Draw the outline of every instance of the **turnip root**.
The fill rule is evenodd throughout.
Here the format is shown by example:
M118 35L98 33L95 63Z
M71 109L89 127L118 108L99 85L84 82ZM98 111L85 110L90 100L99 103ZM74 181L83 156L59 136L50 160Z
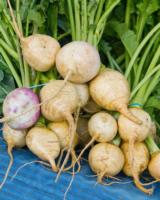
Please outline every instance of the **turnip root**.
M123 115L121 114L118 119L119 133L121 138L125 141L129 143L129 144L128 148L131 165L132 174L134 179L134 181L137 187L144 192L150 194L151 190L150 189L146 189L144 188L139 180L139 171L133 166L136 166L135 161L135 150L136 152L135 142L141 142L145 140L148 136L150 133L152 122L150 117L148 113L141 109L137 108L129 108L130 112L139 119L141 120L142 124L137 124L127 118Z
M98 180L96 180L100 183L102 183L103 176L104 177L112 177L116 175L122 170L124 163L124 156L120 148L112 144L106 143L101 143L97 144L90 150L89 155L89 164L93 172L95 172L98 176Z
M34 128L30 129L26 137L26 142L27 146L30 150L32 152L41 159L50 163L53 171L57 172L58 170L56 165L55 160L58 156L60 152L60 144L58 138L54 132L50 130L45 127L32 127Z
M21 148L25 146L26 144L26 132L27 134L26 130L15 130L10 128L7 123L4 123L3 128L3 137L5 140L8 146L8 153L10 157L10 162L7 169L5 176L1 184L0 185L0 189L2 188L6 181L10 170L13 163L13 160L12 149L16 147L17 148Z
M148 194L150 194L152 193L152 189L147 189L143 187L139 180L139 176L145 169L146 171L149 161L149 153L147 148L145 144L141 142L138 142L134 144L134 149L132 157L130 155L130 150L129 143L123 143L121 147L122 150L124 154L125 158L125 164L123 168L124 173L128 176L132 176L134 180L134 182L139 189L144 192Z
M79 144L83 146L85 146L91 139L90 134L89 136L88 125L88 119L86 118L79 117L77 125L77 131L76 129L78 136L79 140Z
M86 84L74 84L75 87L78 95L79 97L79 107L81 107L81 108L85 106L87 104L89 97L89 92L88 85Z
M18 88L14 90L7 95L3 103L3 112L4 118L0 119L0 122L4 122L6 121L11 128L19 130L24 129L26 129L34 125L38 119L40 115L40 108L36 106L39 104L39 100L37 95L30 89L26 88Z
M96 141L99 142L108 142L110 141L116 136L117 132L117 123L115 119L109 114L105 112L101 112L94 114L89 120L88 125L88 129L89 133L92 138L89 142L84 148L79 155L78 158L79 159L87 148Z
M75 83L85 83L89 81L95 77L97 75L100 68L100 57L98 52L95 47L94 47L88 43L83 41L74 41L67 44L61 48L56 57L56 66L58 71L64 79L69 73L69 75L68 80Z
M49 70L54 65L55 61L56 55L60 48L58 41L51 37L47 35L37 34L32 35L28 37L24 38L22 34L19 29L14 16L12 8L10 2L10 0L7 0L12 18L15 30L20 40L22 51L23 56L27 63L34 69L38 71L44 72Z
M64 167L67 162L72 149L74 138L75 133L76 129L74 121L72 114L73 113L75 112L78 105L78 97L77 92L73 84L68 82L64 85L64 81L62 80L53 80L55 81L51 81L41 89L40 94L41 101L42 103L41 109L43 116L47 119L51 121L61 121L65 120L68 122L69 126L69 131L71 136L70 140L70 144L65 158L61 167L58 174L57 178L57 180ZM55 96L54 97L54 98L51 97Z
M52 122L48 124L48 128L54 132L57 136L59 140L61 149L61 155L59 163L59 165L64 151L68 150L68 149L70 145L70 141L71 135L69 131L69 127L67 122L65 121L61 121L63 122ZM72 159L72 163L71 166L66 168L65 170L68 170L73 167L73 165L75 162L77 157L76 156L75 150L74 149L75 147L78 143L78 135L76 134L74 134L74 139L71 152Z
M128 83L124 76L119 72L115 70L107 68L103 71L96 77L90 82L89 91L90 89L90 94L93 99L97 104L105 109L113 111L117 111L121 113L129 119L138 124L142 122L134 116L128 109L127 107L129 102L130 94L129 84Z
M93 114L99 112L101 109L101 107L95 103L92 99L93 98L90 98L86 105L83 107L83 110L88 113Z

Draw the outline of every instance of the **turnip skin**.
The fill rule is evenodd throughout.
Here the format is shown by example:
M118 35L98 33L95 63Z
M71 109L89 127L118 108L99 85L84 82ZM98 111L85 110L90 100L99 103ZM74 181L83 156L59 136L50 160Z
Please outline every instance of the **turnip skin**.
M75 87L78 95L79 97L79 105L81 108L85 106L87 104L89 97L89 92L88 85L86 84L74 84Z
M133 122L126 117L122 114L119 116L118 121L119 132L120 136L124 141L128 141L133 140L139 142L141 142L145 140L150 133L151 127L152 127L152 123L151 118L149 114L143 110L138 108L129 108L130 112L140 120L141 120L142 124L137 124Z
M89 164L93 172L95 172L98 176L98 182L102 183L102 178L105 177L112 177L116 175L122 170L124 163L124 156L120 148L112 144L106 143L100 143L98 144L97 144L90 150L88 160L89 158Z
M116 111L117 111L125 115L126 117L139 124L141 123L127 108L129 103L130 93L129 85L127 81L123 75L119 72L115 70L107 68L106 69L99 73L90 83L89 88L90 94L93 99L98 105L107 110Z
M138 174L139 176L145 169L146 171L149 162L149 158L150 158L148 150L146 146L143 142L136 142L134 146L134 169ZM132 168L131 160L129 150L129 144L126 142L124 142L121 146L121 148L124 154L125 158L125 164L123 168L124 173L128 176L133 176L131 168Z
M37 34L35 34L28 37L22 39L21 42L22 51L24 58L29 65L34 69L38 71L43 72L47 71L53 67L55 62L56 56L59 50L60 50L60 46L57 40L47 35Z
M78 105L78 97L77 92L73 84L69 82L68 81L64 87L63 86L63 80L52 80L54 81L50 81L47 85L42 88L40 92L40 96L41 102L45 102L46 101L41 107L41 109L43 116L47 119L51 121L61 121L66 120L66 117L68 114L71 115L71 113L75 112L76 108ZM62 86L64 88L58 93L60 94L56 95L59 90Z
M8 147L7 148L8 154L10 158L10 161L6 172L3 180L1 184L0 183L0 188L1 190L6 181L11 168L13 164L14 158L13 160L12 149L16 147L17 148L21 148L25 146L26 144L26 137L27 131L25 130L16 130L9 127L7 123L4 123L3 128L3 138L4 138L6 142Z
M44 161L46 161L50 163L52 167L52 170L56 172L58 171L57 167L55 163L55 160L58 156L60 152L60 145L59 141L57 137L53 132L48 129L44 127L32 127L34 128L30 129L26 137L26 143L28 148L37 156Z
M74 41L67 44L61 48L56 57L56 66L58 71L64 79L66 77L69 72L71 72L70 76L69 76L68 80L75 83L85 83L89 81L95 77L97 75L100 68L100 57L98 52L95 47L94 47L88 43L83 41Z
M61 154L58 164L59 165L61 161L63 154L63 152L68 150L70 147L71 133L70 135L69 127L68 123L65 121L61 121L63 122L52 122L48 124L48 128L54 132L57 136L59 140L61 148ZM72 162L70 166L65 168L63 171L67 171L72 168L77 158L75 150L75 148L78 143L78 136L76 132L74 135L73 145L72 143L72 148L71 152ZM80 163L78 163L79 166L78 171L80 171Z
M108 142L110 141L116 136L117 132L117 123L115 119L109 114L105 112L99 112L95 114L89 119L88 126L88 128L90 136L93 138L95 137L95 140L98 142Z
M3 137L7 143L9 145L7 146L12 146L12 148L17 147L17 148L21 148L25 146L26 144L26 139L25 139L27 132L27 130L17 130L10 128L10 126L6 123L4 123L3 128Z
M160 166L160 151L158 151L156 152L151 155L151 159L149 163L148 168L150 175L156 179L156 180L159 179L160 179L160 168L159 170Z
M7 122L8 124L11 128L19 130L26 129L34 125L38 119L40 115L40 108L36 105L39 104L39 99L37 95L30 89L26 88L18 88L14 90L7 95L3 103L3 112L4 118L10 117L12 118L8 121ZM25 114L25 111L29 111L27 112ZM16 115L20 115L18 116L16 118ZM29 109L34 108L31 110Z

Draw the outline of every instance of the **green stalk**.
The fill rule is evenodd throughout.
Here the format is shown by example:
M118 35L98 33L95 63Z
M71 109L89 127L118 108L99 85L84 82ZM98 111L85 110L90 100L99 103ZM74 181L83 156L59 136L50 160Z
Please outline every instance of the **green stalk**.
M5 42L3 41L5 40L0 39L0 44L10 56L12 56L17 62L18 60L18 56L16 52Z
M138 44L141 40L144 28L146 21L146 16L144 12L140 19L139 29L138 30L137 34L137 38Z
M131 59L129 63L128 68L127 68L125 73L125 77L128 78L129 75L136 60L139 54L145 45L148 41L159 28L160 30L160 23L158 23L147 35L142 41L136 50Z
M81 40L81 33L80 26L81 28L80 15L80 9L79 0L74 0L74 4L75 16L75 20L76 34L76 40Z
M20 11L19 13L20 7L20 0L16 0L16 13L17 17L16 15L17 19L18 26L19 28L21 33L23 34L22 23L21 22Z
M119 135L118 135L112 140L112 144L117 145L115 146L120 146L121 143L121 139Z
M4 59L8 66L8 67L10 70L18 86L18 87L22 87L22 84L20 78L15 69L8 56L4 50L2 50L4 49L0 47L0 52L2 55Z
M129 29L130 25L130 18L131 4L131 0L127 0L126 10L125 17L125 23L128 29ZM129 55L127 51L125 51L125 63L126 69L129 63Z
M144 103L146 103L149 97L153 90L157 85L159 82L160 75L160 71L159 70L153 78L148 84L147 90L144 96Z
M71 32L69 31L64 33L60 35L59 35L57 39L58 41L69 35L70 35Z
M117 59L116 57L116 61L118 65L120 65L124 59L125 58L125 54L121 54Z
M100 41L102 33L102 30L104 30L107 18L112 11L115 7L120 1L121 0L115 0L110 7L107 7L106 11L104 13L101 17L97 25L94 36L94 42L93 42L95 46L97 46L99 41Z
M88 20L89 27L88 38L87 40L89 43L94 45L93 41L94 35L94 27L95 23L94 25L94 20L97 8L97 4L96 6L94 1L92 2L91 0L91 2L88 6L88 11L89 15Z
M142 73L142 69L145 67L143 67L147 57L149 56L148 53L149 55L152 46L157 39L160 34L160 31L158 31L151 39L144 52L142 57L141 58L140 62L137 69L135 78L133 86L133 88L135 88L139 81Z
M88 23L87 18L87 0L81 0L81 14L82 12L81 17L81 22L82 30L81 39L84 41L88 40L87 39L87 27Z
M142 86L145 86L148 81L154 73L160 70L160 64L156 66L151 72L146 75L145 76L140 82L134 89L131 94L130 100L131 98L132 100L134 96L137 92L138 90L139 96L138 93L132 102L137 102L142 104L143 100L144 100L144 96L146 91L143 90L143 93L142 90L143 89Z
M152 137L153 136L148 136L146 140L145 141L146 144L150 152L150 154L152 154L160 150L159 148Z
M69 13L69 19L71 28L72 40L75 40L76 37L75 32L75 24L73 11L72 4L72 0L67 0Z
M33 85L35 85L35 86L39 84L40 78L40 74L42 73L38 72L36 74L36 78ZM34 88L33 91L36 92L37 92L37 89L39 88Z
M104 7L105 0L100 0L100 4L99 2L98 7L97 13L95 17L95 24L98 24L98 22L101 16L103 9L103 5Z
M25 76L24 74L25 85L23 86L29 87L30 85L30 76L29 67L27 63L26 64L25 60L23 60L24 70L24 72Z
M2 23L0 21L0 32L2 35L7 44L12 47L12 44L7 33L3 27Z

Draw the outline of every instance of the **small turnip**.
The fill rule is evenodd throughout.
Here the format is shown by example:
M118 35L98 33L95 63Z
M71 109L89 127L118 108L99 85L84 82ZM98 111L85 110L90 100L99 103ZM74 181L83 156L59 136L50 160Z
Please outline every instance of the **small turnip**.
M112 177L116 175L122 170L124 163L124 156L120 148L115 145L107 143L100 143L98 144L97 144L90 150L88 160L89 158L89 164L92 170L92 171L96 173L98 177L98 182L101 183L102 183L103 176L104 177Z
M69 74L68 80L75 83L85 83L89 81L95 77L97 75L100 68L100 57L98 52L95 47L94 47L88 43L83 41L74 41L67 44L61 48L56 57L56 66L58 71L64 79Z
M16 22L15 18L10 2L10 0L7 0L12 18L15 31L18 36L20 40L22 51L23 56L27 63L34 69L38 71L44 72L49 70L54 65L55 61L56 55L60 48L58 41L51 37L47 35L39 34L35 34L25 38L20 31Z
M57 136L59 140L62 153L61 154L61 158L63 154L63 151L67 151L70 147L70 143L71 135L69 131L69 127L67 122L65 121L61 121L63 122L52 122L48 124L48 128L54 132ZM71 153L72 158L72 162L71 166L66 168L65 170L68 170L73 167L73 165L75 162L77 158L76 155L75 150L74 150L76 146L78 143L78 135L76 134L74 134L74 137ZM60 161L59 162L60 164Z
M40 109L37 105L39 104L39 99L37 95L30 89L26 88L18 88L14 90L7 95L3 103L3 112L4 118L0 119L1 122L5 122L6 121L11 128L14 129L20 130L22 129L26 129L34 125L38 119L40 115Z
M136 123L140 123L142 122L138 119L129 111L128 106L130 96L130 92L129 85L126 79L125 78L121 73L117 71L112 69L107 68L100 73L91 81L89 86L90 94L93 99L98 105L107 110L116 111L117 111L121 113L129 119L135 122Z
M134 180L135 185L142 191L145 193L150 194L151 194L153 190L152 189L148 189L144 188L142 184L139 179L139 175L145 170L146 170L149 162L149 153L147 148L145 144L141 142L138 142L134 144L134 148L132 154L132 156L130 156L130 146L128 142L122 144L121 148L124 154L125 158L125 164L123 168L123 172L128 176L132 176Z
M41 159L50 163L53 171L57 172L58 170L56 165L55 160L58 156L60 152L60 144L58 138L54 132L50 130L45 127L32 127L27 134L26 138L26 142L27 146L31 152L32 152Z
M10 170L12 165L13 165L13 160L14 162L12 152L13 148L21 148L25 146L26 144L26 137L27 131L25 130L15 130L9 127L7 123L4 123L3 128L3 137L7 144L8 148L8 153L10 157L10 162L7 169L5 176L1 184L0 185L0 189L2 188L6 181Z

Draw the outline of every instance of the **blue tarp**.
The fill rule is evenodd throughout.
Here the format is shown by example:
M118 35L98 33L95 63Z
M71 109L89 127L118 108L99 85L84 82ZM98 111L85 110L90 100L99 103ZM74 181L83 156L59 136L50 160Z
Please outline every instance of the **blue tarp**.
M72 175L66 173L62 174L57 184L54 182L56 174L40 164L36 163L27 166L21 169L15 178L12 181L12 178L18 168L25 163L38 159L27 149L17 149L13 151L14 158L14 164L9 175L8 179L6 183L0 192L0 200L63 200L64 194L69 183ZM158 183L154 185L155 190L153 196L148 196L144 194L135 187L131 179L121 176L123 180L121 184L116 184L109 186L105 186L97 184L95 185L96 181L96 177L91 176L93 174L89 168L87 163L83 162L82 169L80 173L76 175L70 191L69 191L67 196L67 200L134 200L132 199L141 200L160 200L160 184ZM6 144L1 139L0 144L0 182L4 176L9 160L6 150Z

